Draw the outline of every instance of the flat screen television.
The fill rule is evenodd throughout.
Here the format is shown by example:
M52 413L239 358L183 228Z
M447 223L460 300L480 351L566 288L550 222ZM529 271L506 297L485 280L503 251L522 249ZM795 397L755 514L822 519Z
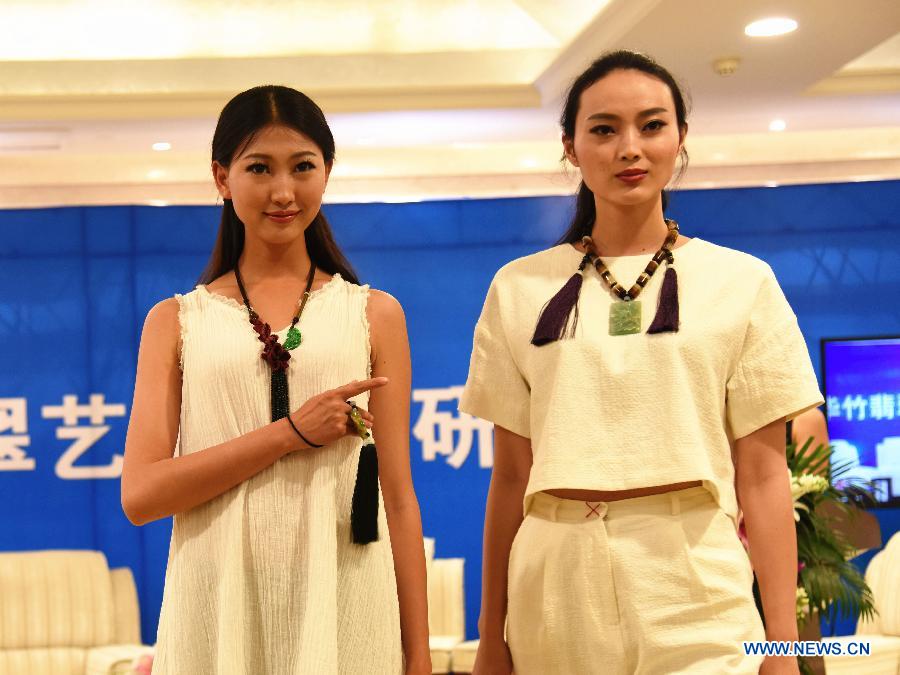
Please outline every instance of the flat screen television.
M827 338L822 340L822 369L826 402L826 417L829 436L834 449L832 463L849 462L853 465L847 475L872 482L878 504L885 506L900 507L900 337Z

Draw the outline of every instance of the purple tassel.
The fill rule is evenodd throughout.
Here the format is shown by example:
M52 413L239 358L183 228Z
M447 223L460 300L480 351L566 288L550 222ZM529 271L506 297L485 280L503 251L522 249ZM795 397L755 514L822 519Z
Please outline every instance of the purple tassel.
M671 263L667 268L660 293L657 313L647 333L652 334L667 332L677 332L679 328L679 305L677 283L677 274Z
M537 323L531 343L536 346L540 346L557 341L567 336L571 337L574 333L578 319L578 310L577 305L583 281L583 270L590 260L590 255L585 255L578 270L565 284L556 295L547 302L542 311Z

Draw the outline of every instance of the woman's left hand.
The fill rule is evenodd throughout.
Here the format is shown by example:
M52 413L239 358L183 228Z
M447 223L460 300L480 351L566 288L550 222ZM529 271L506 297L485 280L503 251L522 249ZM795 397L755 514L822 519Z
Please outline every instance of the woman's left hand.
M783 656L780 657L766 656L759 670L759 675L800 675L799 666L796 658Z

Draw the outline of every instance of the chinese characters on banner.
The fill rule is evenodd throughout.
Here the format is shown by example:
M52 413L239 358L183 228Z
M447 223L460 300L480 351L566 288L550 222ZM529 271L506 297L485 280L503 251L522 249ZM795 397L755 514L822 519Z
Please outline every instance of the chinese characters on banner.
M477 434L478 456L479 468L489 468L493 467L493 423L457 411L458 400L463 390L463 386L452 386L447 388L415 389L412 395L412 401L422 403L420 414L412 430L414 437L422 443L422 457L425 462L434 461L439 455L446 457L446 462L458 470L467 459L472 449L473 441ZM439 410L438 406L443 403L447 405L447 410Z
M892 420L900 417L900 393L873 393L875 394L862 395L828 396L827 403L827 413L828 419L841 418L849 422L855 421L878 420Z
M63 396L61 405L44 405L41 410L43 419L60 420L63 424L56 429L56 439L71 442L56 462L55 473L60 479L71 479L119 478L121 474L124 456L116 453L109 464L97 466L74 465L78 460L96 443L110 431L110 426L105 424L107 417L125 417L126 411L125 404L106 404L104 394L90 394L87 404L78 404L78 396L69 394ZM31 440L28 434L27 400L23 398L0 399L0 471L35 471L37 461L26 454Z
M463 386L413 390L412 401L423 405L412 430L413 436L421 443L422 461L432 462L441 457L454 469L461 468L477 445L478 467L490 469L493 465L492 423L456 410ZM65 394L60 405L45 405L41 407L41 418L60 422L55 431L55 438L68 443L55 463L55 473L59 478L68 480L89 479L118 479L121 475L124 456L115 452L108 464L86 465L78 461L111 430L106 419L124 417L127 413L125 404L107 403L103 393L91 393L86 403L79 403L77 395ZM31 437L28 432L27 400L23 398L0 398L0 471L34 471L38 467L35 458L29 455Z
M30 471L35 469L35 460L27 456L27 449L30 444L30 437L27 433L27 403L25 398L2 398L0 402L0 471Z

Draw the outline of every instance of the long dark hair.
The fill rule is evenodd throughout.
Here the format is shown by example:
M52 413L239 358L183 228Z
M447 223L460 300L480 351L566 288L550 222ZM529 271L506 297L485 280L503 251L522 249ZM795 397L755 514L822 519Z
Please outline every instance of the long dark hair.
M568 92L560 120L560 124L565 138L574 138L576 120L580 106L581 95L589 87L613 71L618 70L637 70L657 78L667 85L674 101L676 117L679 129L684 130L687 125L688 108L684 94L673 76L670 72L647 55L627 50L619 50L606 53L596 60L574 80ZM596 218L594 194L581 180L576 198L575 213L568 229L556 244L579 242L583 236L590 233ZM679 177L686 167L689 157L683 145L680 154L682 160ZM664 211L668 205L667 190L662 190L662 205Z
M212 159L225 167L249 144L260 130L269 124L279 124L292 128L312 139L321 150L325 162L331 162L335 155L334 138L322 111L309 97L292 88L274 85L267 85L252 88L237 95L228 102L220 114L212 142ZM206 284L235 268L244 247L244 225L238 218L231 199L224 199L219 232L208 263L197 283ZM305 241L310 258L316 267L331 274L340 273L345 280L358 284L358 277L335 241L328 221L321 209L305 232Z

